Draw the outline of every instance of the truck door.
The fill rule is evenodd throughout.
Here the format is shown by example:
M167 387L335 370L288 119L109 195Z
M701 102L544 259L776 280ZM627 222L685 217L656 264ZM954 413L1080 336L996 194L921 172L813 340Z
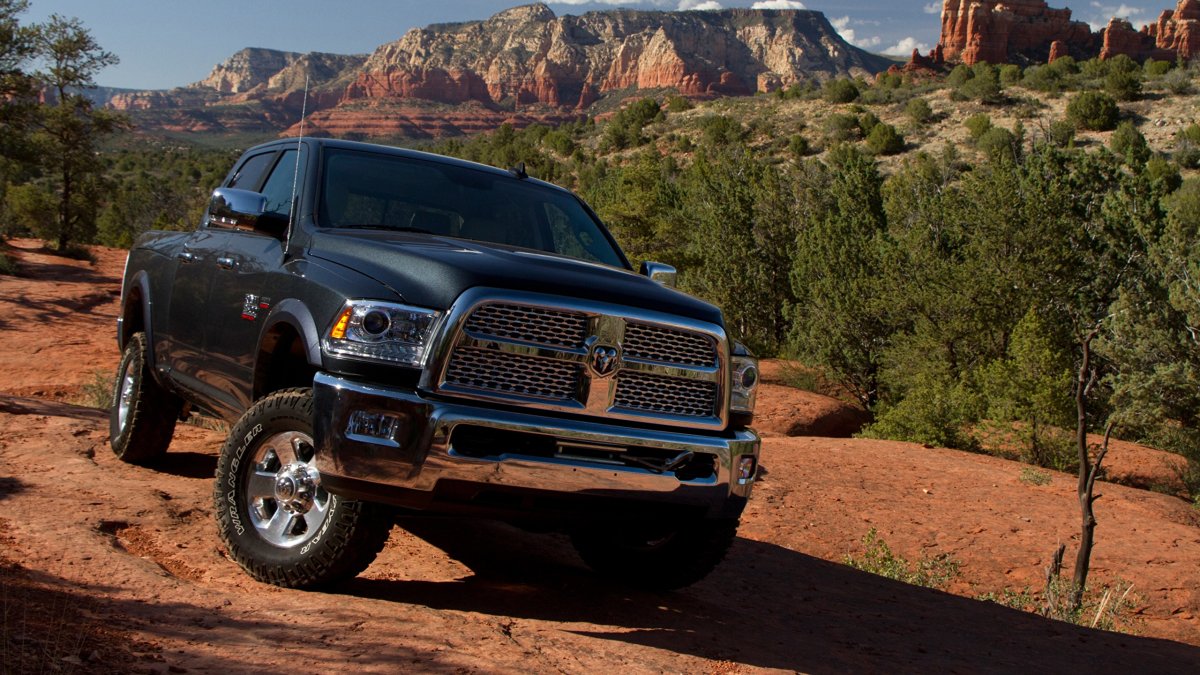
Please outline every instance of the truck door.
M215 393L211 360L204 352L208 334L213 324L213 309L210 305L211 286L222 258L229 247L231 231L209 226L207 218L203 224L186 239L177 252L166 326L170 375L177 383L209 400ZM261 183L263 174L278 153L273 150L246 158L226 186L255 190Z
M284 267L284 241L265 233L239 230L230 233L212 287L210 303L217 310L206 338L206 347L213 369L212 377L221 397L241 409L248 408L252 401L253 372L262 328L272 306L288 295L293 278ZM296 159L300 155L299 177L302 181L306 166L305 154L291 148L281 154L259 191L267 196L267 216L286 223L293 205L293 191L297 174Z

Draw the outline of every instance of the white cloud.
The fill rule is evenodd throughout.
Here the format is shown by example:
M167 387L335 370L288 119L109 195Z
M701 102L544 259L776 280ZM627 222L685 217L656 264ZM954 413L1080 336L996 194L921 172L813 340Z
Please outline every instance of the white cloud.
M721 4L713 0L680 0L677 8L679 11L692 10L719 10L723 8Z
M936 2L931 2L923 6L923 10L925 14L940 14L942 9L942 5Z
M805 5L801 2L794 0L767 0L763 1L755 2L751 5L751 9L795 10L801 10L805 9Z
M904 38L894 45L884 50L885 54L897 56L910 56L914 48L922 52L926 52L930 50L930 45L920 42L915 38L910 36Z
M882 40L879 36L874 36L859 38L856 33L855 29L849 27L852 22L849 16L830 18L830 22L837 31L847 42L864 49L869 48L876 47L882 44ZM853 23L862 23L856 21Z
M1111 5L1094 1L1089 4L1092 10L1085 18L1095 32L1104 29L1112 17L1129 20L1135 27L1140 27L1151 22L1153 17L1148 16L1144 8L1131 6L1123 3L1118 5Z

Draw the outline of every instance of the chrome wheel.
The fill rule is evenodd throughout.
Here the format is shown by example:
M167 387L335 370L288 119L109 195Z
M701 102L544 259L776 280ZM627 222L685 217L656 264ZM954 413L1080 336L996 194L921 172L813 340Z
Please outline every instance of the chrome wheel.
M123 433L128 424L129 415L132 407L135 391L134 363L130 359L122 373L116 401L117 409L118 433Z
M307 542L320 530L329 512L331 497L320 485L320 475L314 464L315 453L311 436L303 432L289 431L270 436L258 447L253 458L253 471L248 474L247 494L250 520L262 538L270 544L284 548L291 548Z

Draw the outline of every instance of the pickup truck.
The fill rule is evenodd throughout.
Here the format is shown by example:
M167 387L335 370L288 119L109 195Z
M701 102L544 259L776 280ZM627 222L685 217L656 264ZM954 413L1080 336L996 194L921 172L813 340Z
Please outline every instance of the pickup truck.
M151 231L138 238L126 262L117 332L122 355L112 396L111 445L121 460L149 464L166 452L177 422L195 410L218 416L232 425L217 462L214 497L219 533L232 559L258 580L286 587L323 586L360 574L382 549L397 513L483 516L568 534L582 559L598 573L644 587L670 589L692 584L715 568L731 544L757 472L760 443L750 425L758 380L756 359L727 334L719 309L672 288L675 272L670 266L645 262L637 274L599 218L573 193L527 176L523 167L504 170L426 153L346 141L304 138L269 143L247 150L213 194L201 226L193 232Z

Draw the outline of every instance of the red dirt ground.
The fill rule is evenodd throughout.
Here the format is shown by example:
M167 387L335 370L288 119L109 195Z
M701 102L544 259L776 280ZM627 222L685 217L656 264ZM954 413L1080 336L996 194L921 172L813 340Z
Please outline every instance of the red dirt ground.
M1070 559L1078 529L1073 476L1052 473L1046 486L1021 481L1023 465L991 457L887 441L783 436L798 431L795 419L821 424L845 405L774 384L761 393L762 425L779 435L764 442L764 472L728 560L710 578L681 592L648 593L615 586L591 576L561 536L526 533L503 524L453 519L401 521L380 558L361 577L335 592L290 592L251 581L222 551L212 522L211 485L221 434L181 424L166 461L151 469L124 465L108 450L106 413L76 405L95 376L115 369L114 313L124 252L95 248L96 266L39 252L37 241L15 241L24 278L0 277L0 596L0 660L6 672L531 672L1015 672L1197 672L1200 649L1200 513L1178 498L1121 485L1102 484L1092 583L1132 582L1137 596L1135 636L1081 628L970 598L1007 588L1040 588L1043 567L1058 542L1067 543ZM909 560L947 552L962 562L960 576L943 592L901 584L839 564L871 528ZM1121 442L1110 453L1112 464L1153 482L1170 475L1163 453Z

